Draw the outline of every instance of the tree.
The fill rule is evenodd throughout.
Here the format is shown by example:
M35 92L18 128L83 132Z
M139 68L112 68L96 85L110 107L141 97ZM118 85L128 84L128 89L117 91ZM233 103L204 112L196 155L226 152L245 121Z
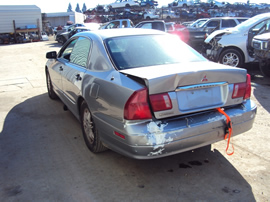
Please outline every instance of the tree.
M68 12L72 12L72 7L70 3L69 4L67 11Z
M78 2L75 10L75 11L81 13L82 11L81 12Z
M83 5L82 12L85 12L87 9L86 4L85 6L85 2Z

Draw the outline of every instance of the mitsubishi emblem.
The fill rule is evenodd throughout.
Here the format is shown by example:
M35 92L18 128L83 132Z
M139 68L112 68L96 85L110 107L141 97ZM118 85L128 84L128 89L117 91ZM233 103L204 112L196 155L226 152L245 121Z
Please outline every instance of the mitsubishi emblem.
M201 81L203 82L207 82L208 80L206 76L206 74Z

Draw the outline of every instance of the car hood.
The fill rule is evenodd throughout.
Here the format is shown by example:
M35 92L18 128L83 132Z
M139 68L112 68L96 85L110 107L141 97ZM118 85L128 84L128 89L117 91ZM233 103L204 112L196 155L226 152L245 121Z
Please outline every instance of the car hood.
M232 28L226 28L228 29L218 30L217 30L213 32L205 39L205 43L209 43L212 39L218 35L223 34L229 34L236 33L240 32L236 29Z
M149 90L149 94L155 94L165 92L175 91L177 87L197 84L212 83L219 82L236 83L245 82L246 78L246 70L244 69L227 66L208 61L204 61L202 62L194 62L182 63L167 65L162 65L145 67L129 69L124 70L120 70L120 72L126 75L140 78L144 80Z
M265 33L260 35L254 36L253 40L254 39L257 40L261 40L266 41L270 40L270 33Z

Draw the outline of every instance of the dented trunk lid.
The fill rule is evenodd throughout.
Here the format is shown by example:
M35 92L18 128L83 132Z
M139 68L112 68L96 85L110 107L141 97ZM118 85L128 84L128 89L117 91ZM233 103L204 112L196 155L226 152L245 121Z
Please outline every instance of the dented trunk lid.
M231 96L233 89L233 83L241 83L246 81L246 70L244 69L227 66L207 61L202 62L197 62L183 63L167 65L163 65L146 67L123 70L119 71L126 75L143 79L148 89L150 95L162 93L168 93L173 105L173 109L155 113L156 118L162 118L184 114L191 113L224 106L241 103L244 99L236 99L232 100Z

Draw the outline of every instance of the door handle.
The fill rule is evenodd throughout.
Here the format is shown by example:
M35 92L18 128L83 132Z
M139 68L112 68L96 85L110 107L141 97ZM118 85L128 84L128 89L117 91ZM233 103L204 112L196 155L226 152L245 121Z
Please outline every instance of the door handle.
M76 80L82 80L81 76L79 75L81 74L77 74L76 76Z
M61 65L59 68L60 71L63 71L63 67Z

